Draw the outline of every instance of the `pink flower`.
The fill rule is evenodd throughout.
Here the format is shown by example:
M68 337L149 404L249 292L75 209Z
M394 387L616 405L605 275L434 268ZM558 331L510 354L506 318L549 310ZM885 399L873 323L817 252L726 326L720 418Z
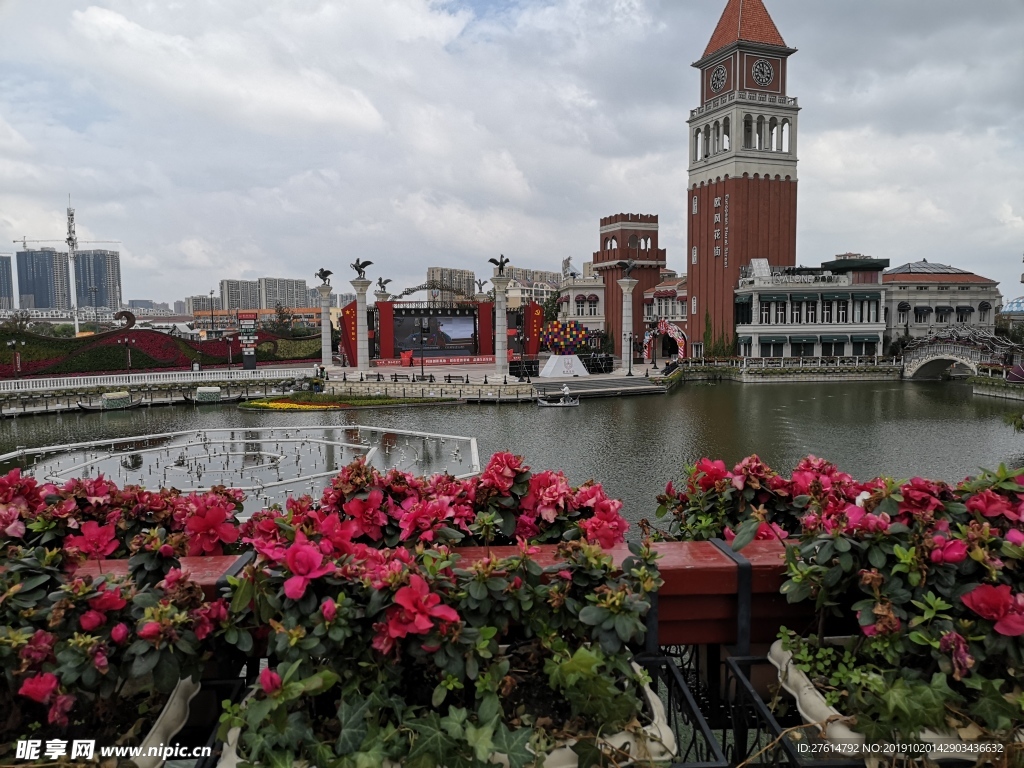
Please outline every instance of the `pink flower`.
M227 501L210 492L203 497L193 500L194 510L188 517L185 524L185 529L189 535L188 544L188 556L195 556L203 554L212 554L219 555L223 553L222 543L233 543L238 540L239 534L234 515L235 511L233 506L229 506Z
M454 512L447 497L442 497L434 500L416 502L400 520L399 525L401 531L400 540L406 541L415 535L418 540L429 542L434 540L436 531L444 526L445 522L453 518Z
M108 584L105 582L100 585L99 589L100 593L88 601L90 608L103 613L124 608L127 604L125 599L121 597L120 589L116 587L110 587L108 590Z
M1017 529L1009 529L1006 533L1004 537L1007 542L1016 546L1024 546L1024 533Z
M962 562L967 558L968 550L967 543L960 539L947 540L944 536L935 536L933 539L935 545L930 554L930 558L933 563L942 564L956 564Z
M79 618L79 624L82 630L86 632L91 632L101 626L105 621L105 614L95 610L88 610Z
M78 549L89 559L101 559L115 551L119 544L116 538L116 533L113 525L101 526L95 521L90 520L81 525L82 536L70 536L65 539L65 547Z
M75 695L67 694L61 694L56 697L48 712L48 722L59 727L66 727L69 722L67 715L73 708L76 701Z
M56 636L43 630L37 630L27 644L20 649L19 656L31 666L38 666L53 659L53 649L57 640Z
M336 617L337 610L335 601L330 598L326 598L321 606L321 612L325 622L332 622Z
M160 638L162 634L162 630L161 625L157 622L150 621L144 624L139 628L137 633L139 638L146 640L151 642Z
M558 516L567 512L574 508L574 500L572 491L563 473L548 470L534 475L530 478L528 494L522 499L521 506L523 510L535 513L548 523L553 523Z
M364 534L375 541L380 541L383 536L382 527L388 523L387 513L382 509L384 496L381 490L375 489L370 491L366 498L354 498L346 502L342 507L345 513L351 517L356 524L355 529L355 536Z
M576 508L588 508L592 510L601 502L608 498L601 484L590 482L580 487L577 491L573 502ZM669 491L667 487L666 494L673 495ZM670 480L669 486L672 485Z
M528 467L524 465L521 457L508 452L501 452L493 454L481 477L481 482L485 486L494 488L503 494L508 493L511 489L518 475L527 471Z
M540 533L540 529L536 522L536 518L528 514L522 514L516 520L516 526L514 534L516 537L526 540L532 539Z
M1003 516L1010 520L1018 521L1020 517L1012 507L1008 499L990 490L985 490L971 497L966 503L967 509L989 518Z
M1012 595L1010 585L995 586L983 584L961 597L962 602L976 614L995 623L994 628L996 632L1005 636L1017 636L1024 635L1024 618L1019 601Z
M120 645L124 643L130 633L125 623L117 623L111 630L111 639L115 644Z
M760 541L769 540L784 539L788 538L788 533L776 523L771 523L761 522L758 527L754 540ZM730 528L726 527L723 533L725 539L728 543L732 543L735 539L735 534Z
M0 508L0 534L8 538L19 538L23 537L26 530L24 523L21 519L20 511L18 507L11 505Z
M47 704L56 692L59 686L59 682L56 676L48 671L25 679L19 689L18 693L41 704Z
M331 563L324 564L322 554L316 547L309 543L305 535L300 532L296 536L296 540L288 550L285 559L287 565L293 576L286 580L284 586L285 595L290 599L297 600L302 598L310 581L332 572L334 569Z
M946 632L939 641L939 651L949 655L953 665L954 679L959 681L969 673L975 662L969 651L968 643L962 636L955 632Z
M278 692L282 686L282 680L279 674L267 666L260 672L259 677L261 687L268 696L272 696Z
M949 489L943 482L935 482L916 477L900 488L900 494L904 500L899 503L898 509L900 513L907 513L917 515L923 513L933 513L942 508L940 495Z

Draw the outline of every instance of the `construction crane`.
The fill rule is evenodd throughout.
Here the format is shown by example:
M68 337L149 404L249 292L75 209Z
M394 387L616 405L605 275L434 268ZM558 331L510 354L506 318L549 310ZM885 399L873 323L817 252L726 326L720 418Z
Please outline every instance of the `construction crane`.
M71 206L71 198L69 194L69 205L67 209L67 237L63 240L29 240L24 236L20 241L14 239L14 243L21 242L24 249L28 250L28 243L44 243L63 242L69 246L69 288L71 303L71 309L74 325L74 330L76 337L79 333L79 324L77 300L77 291L75 269L75 261L79 243L86 244L98 244L102 243L119 244L120 240L96 240L78 241L75 229L75 210Z

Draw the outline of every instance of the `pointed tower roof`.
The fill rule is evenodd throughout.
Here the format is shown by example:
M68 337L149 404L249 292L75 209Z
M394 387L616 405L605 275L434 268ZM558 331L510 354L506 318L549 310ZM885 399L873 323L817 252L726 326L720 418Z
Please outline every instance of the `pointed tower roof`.
M741 41L765 44L785 48L786 44L761 0L729 0L702 57L706 57L732 44Z

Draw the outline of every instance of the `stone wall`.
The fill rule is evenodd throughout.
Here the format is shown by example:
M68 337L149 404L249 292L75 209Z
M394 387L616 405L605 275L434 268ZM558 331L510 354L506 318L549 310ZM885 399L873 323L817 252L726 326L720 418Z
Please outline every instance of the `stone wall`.
M437 382L433 383L421 382L398 382L384 381L344 382L329 380L326 384L326 390L332 394L345 395L363 395L392 397L454 398L477 401L532 400L535 396L532 384L511 383L506 385L473 383L467 384Z
M973 388L973 394L992 397L1015 400L1024 400L1024 385L1011 383L1001 380L987 380L981 377L971 377L969 380Z
M682 373L679 381L731 380L747 383L796 382L886 381L899 380L903 377L901 366L882 366L856 369L850 368L809 368L795 369L773 368L747 368L706 366L681 369Z

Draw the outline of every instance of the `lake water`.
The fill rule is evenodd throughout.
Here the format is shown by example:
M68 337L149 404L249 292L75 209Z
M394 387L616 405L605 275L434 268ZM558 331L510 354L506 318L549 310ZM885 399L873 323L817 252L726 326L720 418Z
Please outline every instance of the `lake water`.
M1003 422L1004 414L1024 408L1024 403L972 395L969 384L954 382L886 382L743 384L727 382L714 385L687 383L666 395L584 400L578 409L542 409L533 404L444 406L345 412L287 413L243 412L232 406L146 408L118 413L87 413L24 418L0 421L0 453L22 446L38 446L207 427L307 426L356 424L478 437L482 463L493 451L509 450L522 454L533 468L562 468L574 485L593 477L626 503L624 513L632 520L654 515L655 498L668 480L679 478L685 465L703 456L724 459L729 465L754 452L779 471L788 473L799 459L809 453L828 458L861 480L881 474L905 477L920 475L954 482L998 463L1024 466L1024 439ZM448 470L455 474L465 469L453 465Z

